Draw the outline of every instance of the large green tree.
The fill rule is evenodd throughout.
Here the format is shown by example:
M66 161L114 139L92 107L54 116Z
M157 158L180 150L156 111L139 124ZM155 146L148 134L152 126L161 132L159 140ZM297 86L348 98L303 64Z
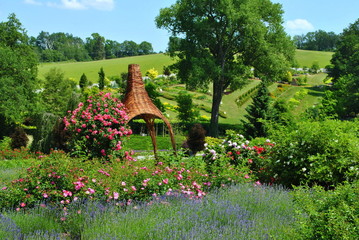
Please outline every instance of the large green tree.
M15 14L10 14L7 22L1 22L0 25L0 113L8 122L17 123L22 123L25 117L34 112L36 108L36 89L38 89L38 84L36 79L38 62L35 52L28 43L28 39L25 30L22 26L21 22L17 19Z
M44 108L47 113L51 113L61 117L67 114L69 99L70 99L75 88L76 83L64 77L64 72L57 68L51 68L45 75L45 81L43 89L41 93L41 100L42 98Z
M179 0L170 7L162 9L156 19L156 23L159 28L164 28L171 32L169 51L171 55L178 58L176 66L179 70L178 77L189 86L193 88L200 87L207 87L212 81L213 85L213 94L210 135L218 137L218 123L220 103L225 89L229 86L232 90L239 87L252 67L260 77L275 80L286 72L294 55L294 45L283 29L282 9L280 4L274 4L267 0Z
M334 84L332 88L333 93L333 97L336 102L336 111L340 118L350 118L358 116L359 112L359 18L358 20L345 29L341 35L337 45L337 49L334 54L331 60L332 66L329 75L333 77Z
M105 38L99 34L97 33L93 33L91 36L91 37L86 38L86 42L85 46L89 54L93 60L100 60L105 59L106 54L105 47Z

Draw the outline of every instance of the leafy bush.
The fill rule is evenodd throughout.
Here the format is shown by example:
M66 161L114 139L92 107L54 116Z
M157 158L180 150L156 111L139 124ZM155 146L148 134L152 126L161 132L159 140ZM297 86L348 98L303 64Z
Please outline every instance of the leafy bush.
M193 152L190 154L194 155L199 151L203 150L204 148L205 140L205 136L206 132L204 128L203 128L201 124L195 124L189 131L188 136L186 142L188 146L188 148Z
M194 108L194 106L191 95L189 94L184 93L180 92L180 93L176 98L176 100L178 104L178 118L181 122L186 123L193 122L199 115L199 111Z
M4 137L4 139L0 140L0 149L1 151L6 150L10 150L11 148L11 141L12 141L10 137Z
M85 103L80 103L74 111L70 112L69 116L64 118L64 121L66 129L71 135L70 139L68 142L69 148L72 154L77 156L84 155L91 158L96 157L102 158L103 157L108 159L112 156L117 157L122 157L123 155L120 150L122 149L122 139L124 136L132 134L132 132L127 126L126 122L128 118L124 108L124 105L115 98L111 96L111 93L102 93L102 92L97 95L89 97Z
M29 139L28 138L23 128L19 127L16 127L15 130L11 136L12 139L11 144L11 148L13 149L18 148L18 149L22 147L26 147Z
M294 198L295 201L300 208L300 215L307 216L305 221L301 221L301 225L299 231L303 239L359 239L359 181L356 181L351 184L347 183L339 186L334 190L326 191L319 187L317 187L310 189L308 187L304 188L300 188L293 192Z
M229 178L234 178L236 182L242 182L250 180L254 181L260 179L264 179L265 169L263 168L267 153L273 145L269 140L255 145L246 140L243 135L237 134L233 131L229 130L226 133L226 139L221 142L210 145L206 144L206 147L204 151L203 157L206 164L206 168L209 173L213 175L221 175L222 177L227 174Z
M174 165L166 165L156 160L138 161L133 160L108 162L104 162L95 160L89 161L85 161L80 158L72 158L59 151L54 151L48 156L39 156L41 159L41 163L28 168L26 173L19 179L12 181L11 184L0 189L0 209L5 207L24 208L31 207L40 202L54 203L61 204L64 206L78 199L92 199L112 201L133 200L146 200L158 195L173 194L171 193L180 192L190 197L200 197L205 195L211 185L212 177L208 176L205 171L189 166L184 162L179 162Z
M271 158L272 160L269 167L272 170L277 182L289 187L292 185L307 184L312 185L317 184L329 187L347 181L352 181L358 178L359 170L359 139L358 134L359 126L358 122L346 122L330 120L320 122L301 122L295 130L289 127L276 130L271 134L271 139L276 140L276 145L272 150Z
M158 71L156 69L152 68L146 71L146 76L150 78L152 80L154 80L158 75Z

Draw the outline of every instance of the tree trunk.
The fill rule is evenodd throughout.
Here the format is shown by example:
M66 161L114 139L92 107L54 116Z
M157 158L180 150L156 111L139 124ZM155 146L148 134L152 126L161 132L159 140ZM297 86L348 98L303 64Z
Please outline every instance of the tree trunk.
M222 81L214 81L213 86L212 108L209 134L210 136L215 137L217 138L219 135L218 123L219 117L219 109L223 94L223 84L220 82Z

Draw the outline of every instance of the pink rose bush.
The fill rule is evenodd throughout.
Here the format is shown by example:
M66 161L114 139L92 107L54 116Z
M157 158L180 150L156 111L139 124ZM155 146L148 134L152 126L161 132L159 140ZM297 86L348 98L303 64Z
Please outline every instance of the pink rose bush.
M111 93L104 93L102 92L94 96L90 96L85 103L81 102L75 110L69 111L69 115L63 118L65 129L71 136L68 142L68 146L73 156L86 156L90 158L98 158L123 157L123 153L120 151L122 148L122 138L133 133L132 132L127 125L128 117L123 104L116 98L112 97Z

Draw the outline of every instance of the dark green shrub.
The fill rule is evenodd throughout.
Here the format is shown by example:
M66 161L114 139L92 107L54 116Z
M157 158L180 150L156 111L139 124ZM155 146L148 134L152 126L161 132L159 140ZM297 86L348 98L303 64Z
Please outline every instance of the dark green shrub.
M37 128L37 130L34 135L34 139L32 144L31 147L31 151L37 151L45 153L49 153L51 148L57 147L54 144L54 129L56 129L57 123L62 120L61 119L61 118L51 113L44 113L37 116L36 115L36 120L35 124Z
M272 159L270 168L273 172L273 175L279 183L289 187L293 185L307 184L312 185L318 184L328 188L346 181L353 181L359 178L359 138L358 136L359 126L358 122L327 120L322 122L301 122L296 128L284 127L273 131L270 138L276 142L276 146L272 150L271 159Z
M14 149L19 149L22 147L26 147L29 139L28 138L23 128L19 127L16 127L14 132L12 133L11 137L12 141L11 142L11 148Z
M186 123L193 122L199 115L199 111L194 108L194 106L191 95L180 92L180 93L176 98L176 100L178 104L178 118L181 122Z
M301 222L299 232L303 239L355 239L359 239L359 181L355 181L354 183L350 184L347 183L339 186L334 190L328 191L324 191L321 187L316 187L311 189L307 188L300 188L293 192L295 202L296 202L299 207L299 214L306 216L306 220Z
M204 128L203 128L201 124L195 124L189 131L186 143L194 156L198 151L200 151L204 149L205 140L205 136L206 132Z

